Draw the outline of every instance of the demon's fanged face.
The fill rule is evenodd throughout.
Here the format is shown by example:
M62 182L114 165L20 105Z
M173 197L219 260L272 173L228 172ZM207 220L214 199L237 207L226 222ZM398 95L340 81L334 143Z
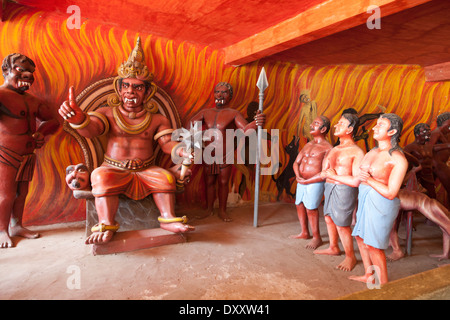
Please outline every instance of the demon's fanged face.
M9 88L17 92L22 93L28 90L34 82L34 78L33 74L35 70L35 66L33 64L26 56L21 55L17 57L11 57L11 61L10 66L7 70L3 70L5 82Z

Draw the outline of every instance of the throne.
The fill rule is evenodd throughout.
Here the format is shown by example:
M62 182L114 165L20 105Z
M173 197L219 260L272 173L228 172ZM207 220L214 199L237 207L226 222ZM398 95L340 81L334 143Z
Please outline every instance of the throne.
M138 201L130 199L125 196L120 196L119 208L116 214L116 220L119 224L120 228L110 243L93 246L93 254L100 254L114 253L165 244L185 242L183 234L173 234L159 228L159 223L157 219L160 214L150 194L147 198ZM83 90L76 98L77 105L85 112L94 111L101 107L108 106L108 98L114 94L114 76L97 81ZM81 147L85 164L91 172L102 164L106 143L106 137L84 138L65 121L63 129L74 137ZM173 128L181 128L181 121L176 106L168 94L158 86L150 102L157 106L159 112L168 118ZM74 191L74 197L78 199L86 199L86 236L91 235L91 229L98 221L94 197L90 191ZM155 165L162 166L164 153L160 149L159 144L154 143ZM126 246L126 242L132 243Z

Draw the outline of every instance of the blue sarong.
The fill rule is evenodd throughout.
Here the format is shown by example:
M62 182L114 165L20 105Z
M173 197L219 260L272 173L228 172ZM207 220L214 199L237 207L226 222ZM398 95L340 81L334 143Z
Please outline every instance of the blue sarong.
M389 236L400 209L400 200L397 198L390 200L384 197L371 187L365 184L360 184L359 189L358 204L358 208L356 216L356 223L351 236L358 236L364 240L364 243L378 249L387 249L389 245Z
M324 189L324 182L316 182L318 183L304 184L297 183L296 195L296 199L295 204L298 205L303 202L306 209L311 210L317 209L322 201Z

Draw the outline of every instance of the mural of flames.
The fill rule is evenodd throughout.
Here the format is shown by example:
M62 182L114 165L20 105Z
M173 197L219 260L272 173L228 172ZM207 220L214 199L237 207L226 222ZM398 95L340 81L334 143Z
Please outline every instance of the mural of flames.
M289 160L283 149L299 131L300 92L308 88L311 98L317 103L317 112L330 118L332 125L337 122L343 109L353 107L361 114L380 112L379 106L402 117L404 124L401 146L414 141L413 129L415 124L422 122L427 123L434 129L437 115L450 109L450 82L425 83L423 67L411 65L347 65L305 66L261 60L238 68L225 65L222 52L182 42L178 43L151 35L134 33L126 29L107 27L84 21L80 29L68 30L64 18L11 5L4 14L5 21L0 28L1 39L0 52L2 58L13 52L21 52L36 61L35 83L29 93L40 97L56 110L66 98L69 86L73 85L78 93L94 81L117 75L117 67L128 58L137 37L141 37L148 67L155 74L155 82L171 96L184 124L200 109L213 106L212 93L216 83L226 80L234 87L233 106L245 115L247 106L252 101L258 101L258 91L256 84L261 67L265 68L268 78L269 86L265 92L264 111L267 115L266 129L278 129L280 133L280 173ZM38 162L27 200L24 218L25 224L47 224L83 220L85 216L85 201L74 199L64 180L66 165L83 162L81 148L72 137L60 129L57 134L53 135L42 149L37 150ZM204 187L199 166L194 166L192 179L184 194L178 196L180 203L200 204L205 202L203 192ZM261 193L276 195L277 191L271 176L261 176ZM229 184L237 189L247 172L238 166ZM248 185L243 200L252 200L254 186ZM306 143L306 139L300 138L300 148ZM368 143L372 148L375 144L370 136ZM330 140L335 140L330 132Z

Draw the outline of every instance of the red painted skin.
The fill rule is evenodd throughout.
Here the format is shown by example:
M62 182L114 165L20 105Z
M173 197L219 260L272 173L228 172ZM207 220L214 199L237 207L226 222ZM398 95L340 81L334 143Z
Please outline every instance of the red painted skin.
M220 83L216 85L214 92L215 104L215 108L211 108L205 109L196 114L190 121L191 125L198 121L207 129L215 129L220 130L223 141L217 141L218 145L222 145L224 149L223 154L225 157L226 147L226 129L242 129L244 132L250 129L256 129L258 125L264 126L265 122L265 114L257 112L254 121L248 123L241 113L234 109L228 107L231 100L232 94L226 84ZM196 218L204 218L213 214L213 206L215 198L216 188L216 184L218 181L219 214L219 218L226 222L232 221L226 211L227 199L229 191L228 183L231 175L232 165L222 165L217 174L212 174L205 170L206 197L207 199L207 211L202 215Z
M129 134L120 129L115 120L111 108L101 108L96 111L102 113L108 120L110 127L107 136L108 140L105 155L119 161L130 159L150 159L153 155L153 137L159 132L171 128L169 120L160 114L153 114L151 122L145 130L138 134ZM119 93L123 104L118 108L124 115L133 112L137 115L134 119L126 119L132 125L141 123L146 114L143 103L148 93L143 88L144 82L134 78L124 78ZM95 201L100 223L110 226L116 225L115 216L119 203L119 195L96 197ZM72 86L69 92L69 99L62 104L59 110L60 115L73 124L81 124L86 119L86 115L75 102L75 94ZM175 218L175 193L160 193L156 192L152 194L156 205L164 218ZM85 137L94 137L102 134L105 129L103 122L97 117L91 117L91 121L86 127L76 130ZM110 230L102 232L93 232L86 240L86 244L97 244L109 242L115 233ZM180 222L161 223L161 228L174 232L187 232L195 229L191 226ZM170 154L173 148L178 142L171 140L171 135L164 135L157 140L163 152ZM179 156L190 157L181 148ZM104 179L112 179L112 176L105 176ZM114 184L114 180L107 183Z
M323 160L332 146L326 139L326 134L329 128L324 126L324 122L321 117L317 117L310 125L310 133L313 139L305 145L298 155L293 165L293 169L296 176L297 183L304 184L309 184L319 182L325 180L320 176ZM306 239L310 238L308 223L310 225L313 237L311 241L305 247L311 249L316 249L323 244L319 227L319 214L318 209L307 209L302 202L296 206L297 213L301 227L301 233L297 235L292 235L291 238L300 239Z
M59 125L56 115L51 109L37 98L26 92L34 82L34 75L35 67L33 62L25 56L20 54L12 54L5 58L10 64L2 71L6 81L0 88L0 148L18 160L22 156L33 154L34 150L43 146L45 136L54 133L58 129ZM0 164L0 174L2 178L0 182L0 248L6 248L14 246L11 236L21 236L27 238L37 238L39 234L22 227L22 219L29 183L32 177L32 171L21 181L15 181L21 161L14 161L14 166L8 165L6 161Z

